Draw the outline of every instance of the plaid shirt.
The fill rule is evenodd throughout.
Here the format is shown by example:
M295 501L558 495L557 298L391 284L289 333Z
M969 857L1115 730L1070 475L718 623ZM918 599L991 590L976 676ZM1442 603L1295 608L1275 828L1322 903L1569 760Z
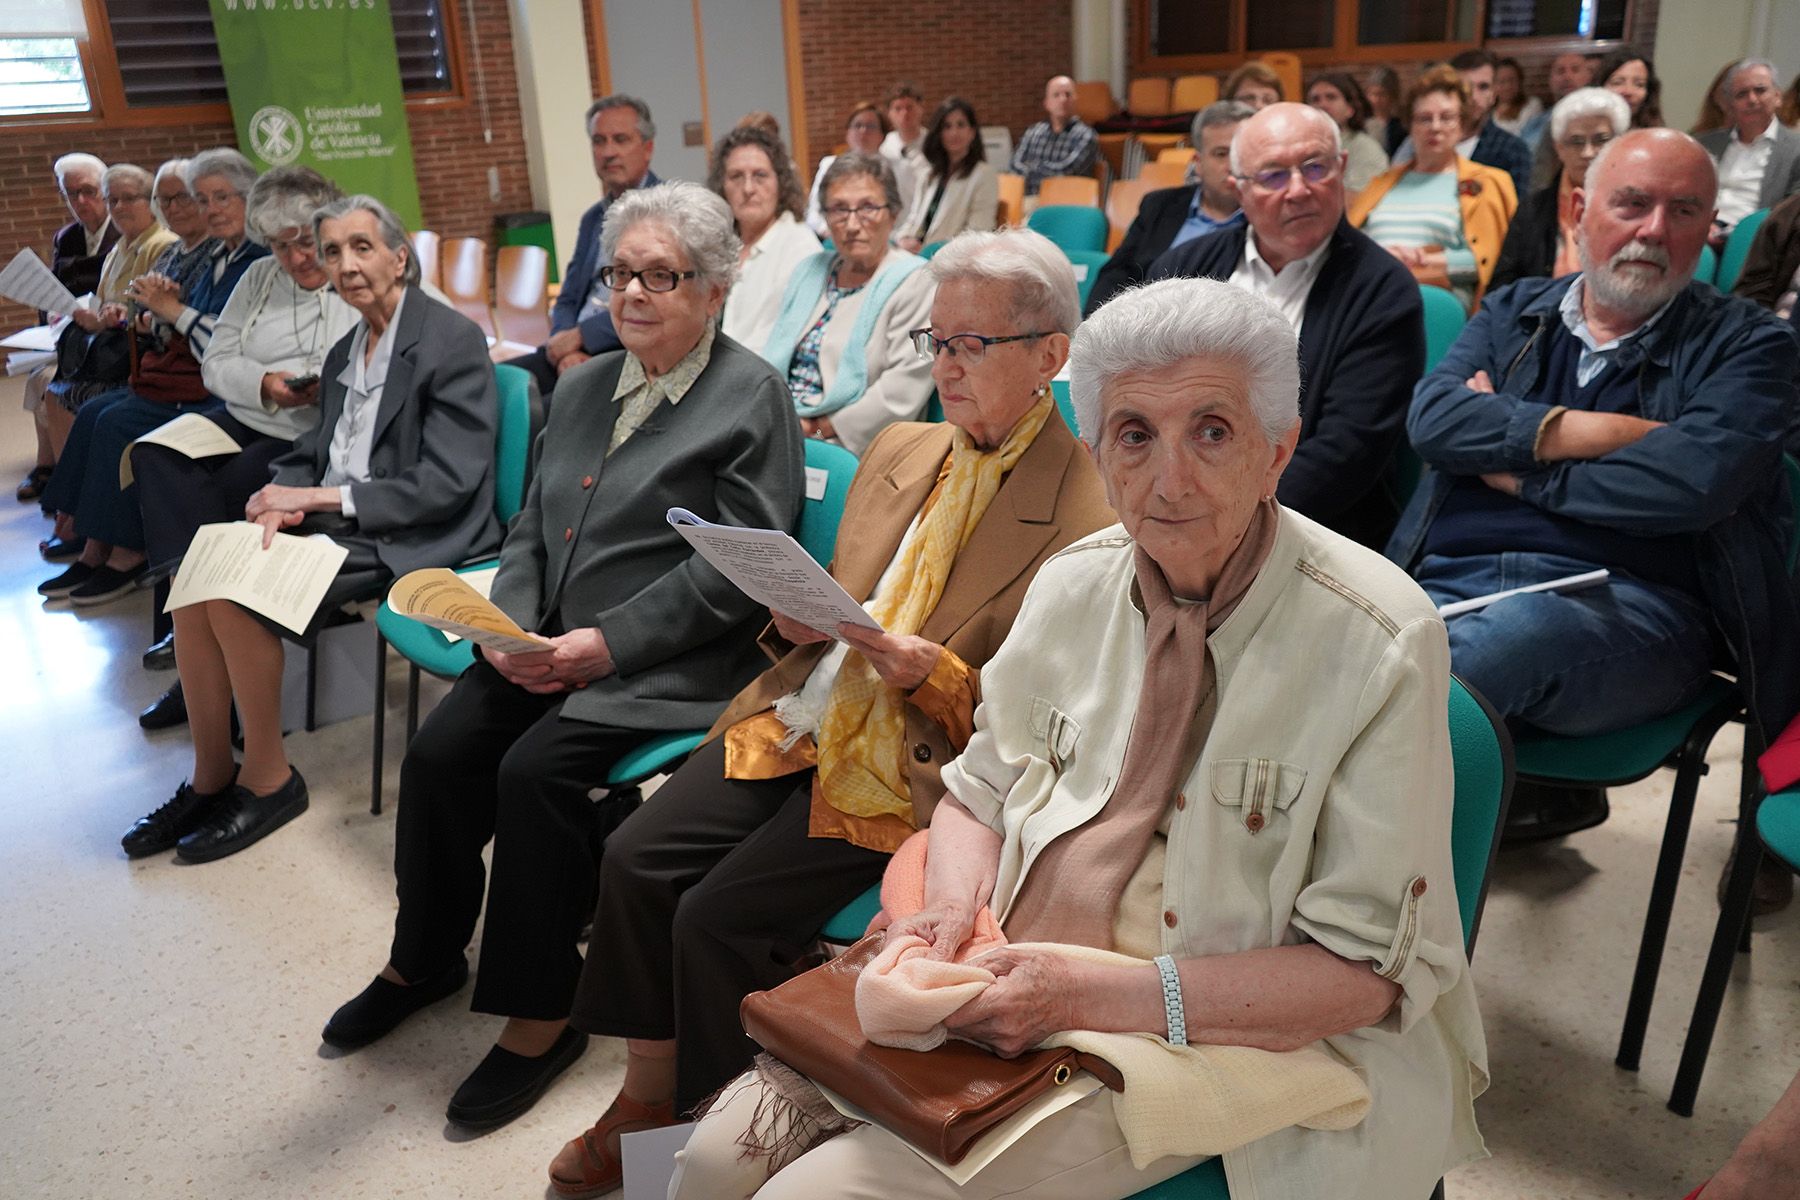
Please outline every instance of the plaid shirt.
M1082 175L1090 171L1097 157L1097 138L1094 130L1074 116L1059 134L1047 121L1041 121L1028 128L1015 150L1010 164L1012 172L1024 176L1026 194L1035 195L1043 178L1060 175Z

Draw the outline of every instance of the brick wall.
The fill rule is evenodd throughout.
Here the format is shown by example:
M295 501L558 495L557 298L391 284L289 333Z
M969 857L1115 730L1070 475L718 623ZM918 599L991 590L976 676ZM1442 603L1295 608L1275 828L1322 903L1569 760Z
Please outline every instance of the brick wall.
M466 51L479 54L493 141L485 143L473 61L464 61L462 73L468 103L410 108L409 118L425 226L445 236L491 236L494 214L532 207L506 0L474 0L475 27L463 30ZM134 162L152 171L163 161L215 145L235 144L235 130L225 123L139 128L86 129L47 124L0 129L0 249L9 258L13 248L30 245L47 258L51 234L70 219L51 174L51 164L60 154L77 149L95 153L108 162ZM28 311L0 300L0 330L13 330L32 321ZM488 166L499 168L500 200L490 201Z
M819 159L843 141L848 106L863 98L880 102L889 85L909 79L928 97L928 112L940 98L956 93L971 102L982 123L1008 125L1016 141L1028 125L1042 118L1043 85L1050 76L1068 71L1073 57L1071 0L988 0L976 6L949 0L916 0L904 8L904 27L917 32L912 36L897 36L899 26L876 15L882 10L830 0L799 0L798 10L809 144L814 162L805 165L810 174Z

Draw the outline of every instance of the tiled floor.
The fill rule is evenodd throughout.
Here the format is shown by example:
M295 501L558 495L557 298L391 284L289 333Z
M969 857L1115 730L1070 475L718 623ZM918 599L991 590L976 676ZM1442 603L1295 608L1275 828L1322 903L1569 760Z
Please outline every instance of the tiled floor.
M165 799L188 769L183 733L144 736L132 716L173 678L140 670L150 608L144 595L86 614L40 603L32 588L47 574L33 547L48 529L34 508L4 499L0 511L0 759L8 789L0 808L0 1198L539 1197L553 1152L592 1120L617 1084L622 1048L596 1039L584 1060L523 1120L479 1139L455 1136L441 1117L449 1093L490 1044L496 1022L447 1003L384 1042L348 1057L328 1057L316 1037L324 1018L380 966L392 922L392 814L367 814L368 718L290 738L290 752L311 783L312 811L250 852L204 867L124 860L116 841L132 819ZM1493 1156L1449 1180L1451 1200L1571 1200L1682 1197L1719 1162L1800 1067L1800 915L1790 912L1757 929L1753 956L1740 959L1694 1120L1663 1108L1714 914L1713 886L1731 836L1737 738L1727 731L1704 786L1643 1070L1632 1076L1611 1063L1670 777L1615 792L1615 817L1605 826L1546 849L1502 854L1476 960L1495 1083L1478 1108ZM0 479L9 489L29 464L30 434L14 381L0 387ZM400 747L399 721L390 723L390 790ZM391 674L391 713L403 705L403 675Z

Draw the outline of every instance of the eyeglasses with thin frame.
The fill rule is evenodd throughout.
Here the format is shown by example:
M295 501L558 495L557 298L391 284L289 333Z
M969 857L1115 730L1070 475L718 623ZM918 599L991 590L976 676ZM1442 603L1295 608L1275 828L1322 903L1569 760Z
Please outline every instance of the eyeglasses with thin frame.
M854 217L864 224L871 223L890 207L886 204L876 204L866 202L853 207L845 205L832 205L824 207L823 212L828 222L839 223L845 222Z
M86 185L63 190L64 197L69 200L82 199L99 199L102 195L102 189L98 186Z
M1238 182L1250 184L1263 192L1278 193L1287 189L1294 174L1298 173L1306 187L1318 186L1335 177L1340 167L1337 157L1308 159L1295 167L1275 167L1247 174L1233 175Z
M1562 139L1561 145L1578 153L1591 148L1598 151L1613 139L1614 135L1609 133L1604 133L1586 137L1579 135L1569 135Z
M114 207L120 207L131 203L148 202L149 198L146 194L110 194L106 196L106 202L109 208Z
M971 333L959 333L940 338L926 328L909 331L908 336L920 357L934 362L940 349L947 351L952 359L973 363L981 362L989 346L1039 339L1049 334L1045 330L1014 335L990 336Z
M191 193L184 190L158 197L161 204L165 209L171 209L176 207L197 205L198 201Z
M614 291L624 291L635 278L646 291L653 293L666 293L675 290L682 280L697 278L696 270L678 271L667 268L651 268L639 270L610 265L600 268L599 276L603 285Z

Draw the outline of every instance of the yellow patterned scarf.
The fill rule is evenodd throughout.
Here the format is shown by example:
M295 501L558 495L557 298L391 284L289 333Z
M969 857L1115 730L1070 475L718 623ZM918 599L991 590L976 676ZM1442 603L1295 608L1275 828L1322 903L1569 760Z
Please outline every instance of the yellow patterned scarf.
M870 614L890 633L916 635L937 605L957 559L1009 471L1035 439L1049 415L1052 399L1046 389L997 450L983 452L960 427L954 434L949 470ZM825 802L839 811L866 819L890 813L912 822L912 805L902 763L905 734L905 697L884 683L866 658L853 650L846 656L829 696L819 735L819 780Z

